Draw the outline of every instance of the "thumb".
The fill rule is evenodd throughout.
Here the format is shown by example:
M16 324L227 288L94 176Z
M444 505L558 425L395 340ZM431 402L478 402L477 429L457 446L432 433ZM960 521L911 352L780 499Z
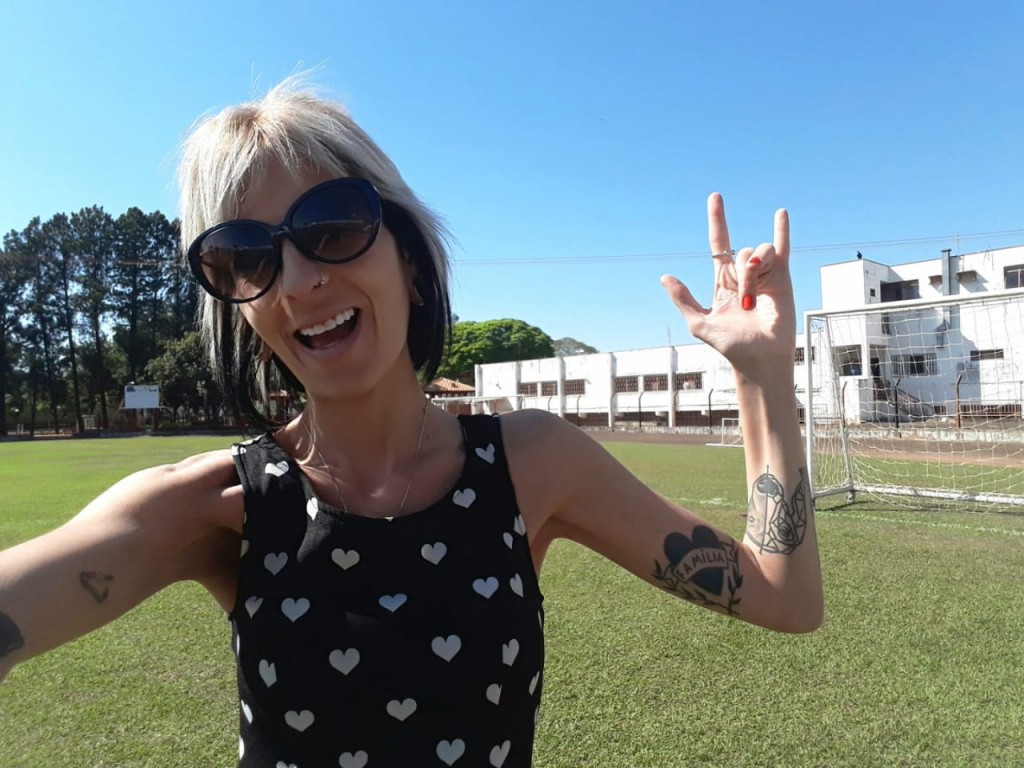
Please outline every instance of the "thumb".
M702 323L707 312L696 300L686 285L671 275L663 275L660 281L672 301L683 316L692 331L698 324Z

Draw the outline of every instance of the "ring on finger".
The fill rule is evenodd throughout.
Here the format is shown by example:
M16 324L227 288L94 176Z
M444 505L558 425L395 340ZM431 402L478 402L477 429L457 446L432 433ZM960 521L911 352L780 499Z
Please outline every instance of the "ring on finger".
M735 256L735 250L727 250L711 254L711 258L727 257L731 257Z

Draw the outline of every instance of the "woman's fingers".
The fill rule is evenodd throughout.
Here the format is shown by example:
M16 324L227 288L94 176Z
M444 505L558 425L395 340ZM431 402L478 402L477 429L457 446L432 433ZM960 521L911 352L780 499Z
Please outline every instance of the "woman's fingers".
M741 254L744 258L739 259L737 266L738 287L737 291L740 297L740 302L743 309L749 311L755 309L757 297L757 283L758 277L770 271L776 260L776 250L772 244L763 243L754 250L746 249Z
M709 244L715 267L715 286L722 284L722 272L730 267L733 262L733 257L725 214L723 197L717 192L709 195L707 205Z
M692 295L687 286L673 276L665 275L660 278L662 284L671 299L684 318L692 332L703 320L707 312Z
M774 247L777 257L784 261L788 260L790 252L790 225L788 213L787 209L778 209L775 214L774 221Z

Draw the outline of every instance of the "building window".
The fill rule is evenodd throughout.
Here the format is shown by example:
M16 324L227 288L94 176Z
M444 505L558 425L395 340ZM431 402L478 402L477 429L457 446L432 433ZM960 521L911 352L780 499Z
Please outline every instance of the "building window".
M1004 353L1003 349L989 349L985 350L972 350L970 353L970 360L976 362L982 360L999 360L1004 359Z
M586 380L582 379L575 379L573 380L565 380L564 385L564 391L566 395L584 395L586 392Z
M616 377L614 383L614 391L618 393L639 392L639 382L637 376L623 376L621 377Z
M519 395L530 396L536 396L537 392L537 384L534 382L524 383L519 383L517 391Z
M904 281L887 283L885 282L881 283L881 302L890 302L915 299L920 298L918 281L914 280L910 281Z
M860 376L862 371L861 354L861 349L859 345L835 347L836 366L841 376Z
M557 381L548 381L544 382L541 382L541 396L553 396L557 395Z
M935 353L918 353L920 354L893 355L892 359L893 377L932 376L937 375L937 361Z
M1006 289L1024 287L1024 264L1008 266L1004 268L1004 281Z
M668 387L668 378L666 374L658 374L656 375L644 375L643 379L644 391L667 391Z
M686 373L679 373L675 374L675 386L676 390L699 390L703 389L703 373L699 372L688 372Z

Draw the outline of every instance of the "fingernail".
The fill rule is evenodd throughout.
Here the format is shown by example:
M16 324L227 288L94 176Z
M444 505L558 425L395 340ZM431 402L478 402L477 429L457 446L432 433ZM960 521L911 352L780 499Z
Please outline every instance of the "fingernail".
M741 305L744 310L748 311L752 310L755 306L755 296L747 294L743 296L741 301Z
M761 258L756 256L748 259L748 264L752 266L760 266L763 262Z

